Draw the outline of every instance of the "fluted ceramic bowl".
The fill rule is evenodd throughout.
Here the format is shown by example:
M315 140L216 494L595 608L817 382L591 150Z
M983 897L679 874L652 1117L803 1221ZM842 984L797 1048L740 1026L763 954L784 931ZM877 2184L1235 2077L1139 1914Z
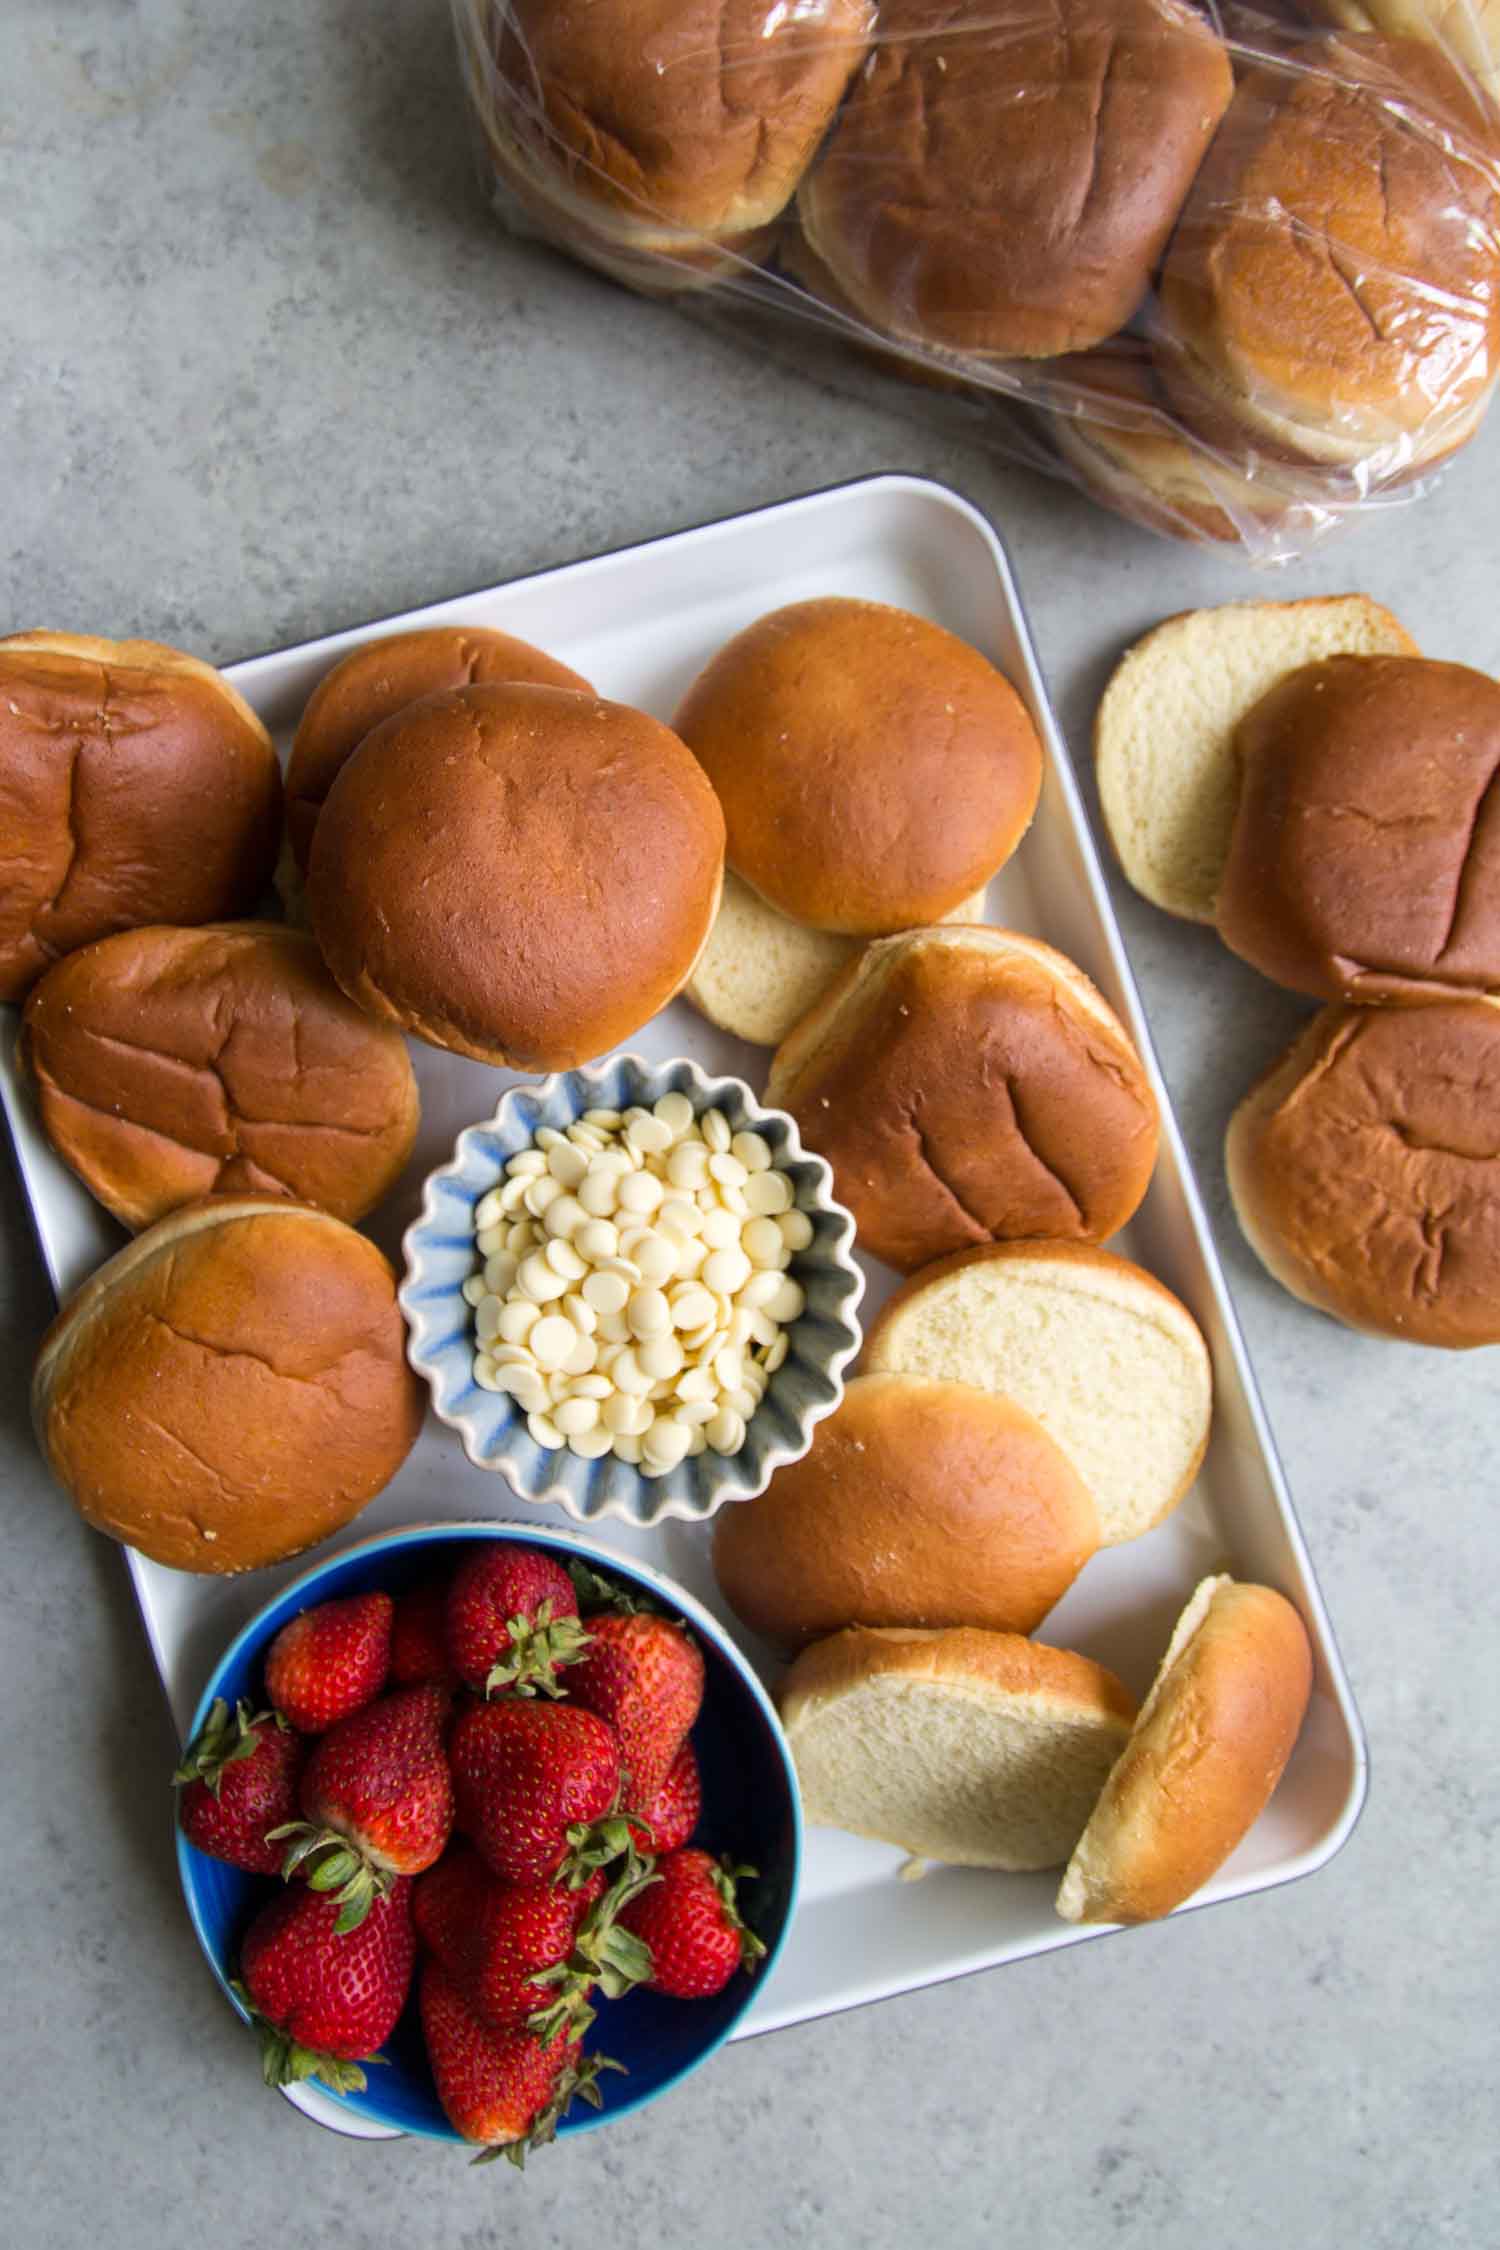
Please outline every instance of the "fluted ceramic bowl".
M613 1517L645 1528L666 1519L705 1520L725 1503L763 1492L775 1470L807 1452L815 1425L842 1397L844 1371L861 1344L856 1312L865 1281L853 1257L854 1221L833 1198L831 1171L822 1158L803 1148L793 1119L759 1104L742 1080L708 1076L687 1058L655 1063L628 1055L507 1090L494 1116L461 1132L452 1158L425 1183L421 1214L404 1236L405 1276L398 1295L409 1329L409 1358L430 1387L436 1413L460 1438L472 1463L503 1476L514 1492L532 1502L555 1502L581 1524ZM736 1454L724 1458L708 1450L653 1478L610 1453L592 1461L538 1445L517 1402L476 1383L474 1315L462 1287L481 1267L473 1216L480 1199L504 1180L506 1160L532 1145L539 1127L564 1129L592 1109L649 1108L668 1091L684 1093L698 1115L718 1108L734 1131L757 1131L792 1184L794 1205L812 1222L812 1240L788 1268L805 1293L805 1311L785 1329L789 1345Z

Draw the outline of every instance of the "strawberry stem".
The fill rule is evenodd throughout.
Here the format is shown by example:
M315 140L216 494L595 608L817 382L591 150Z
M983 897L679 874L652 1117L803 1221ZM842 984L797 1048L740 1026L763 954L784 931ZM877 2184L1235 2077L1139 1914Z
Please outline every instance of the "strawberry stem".
M741 1963L746 1972L752 1974L767 1950L765 1944L745 1922L739 1910L736 1886L739 1881L756 1879L759 1871L752 1866L734 1863L726 1854L712 1871L712 1880L722 1902L726 1922L739 1935Z
M576 1617L553 1618L553 1606L549 1598L540 1604L533 1619L521 1614L507 1621L508 1644L504 1656L490 1669L483 1687L487 1697L504 1688L523 1696L541 1692L558 1699L566 1693L554 1676L561 1668L580 1660L593 1640Z
M374 1865L339 1831L305 1822L293 1822L267 1832L267 1842L292 1838L280 1869L284 1881L301 1872L312 1890L334 1896L341 1909L334 1923L334 1935L346 1935L361 1924L378 1898L390 1892L396 1878L391 1870Z
M585 1617L606 1613L620 1615L643 1614L661 1614L657 1605L645 1597L598 1574L580 1560L573 1558L566 1564L578 1601L581 1615Z
M335 2093L365 2090L368 2083L362 2063L383 2064L385 2059L377 2054L354 2061L305 2046L263 2015L239 1980L231 1980L230 1989L260 2035L262 2075L266 2086L276 2089L315 2077Z
M526 2018L544 2048L565 2030L572 2037L580 2037L596 2018L587 2001L596 1984L610 2000L620 1998L635 1986L648 1982L655 1968L648 1944L617 1922L622 1908L658 1879L654 1861L642 1858L631 1848L620 1873L582 1919L567 1958L532 1978L534 1984L558 1988L550 2004Z
M201 1779L217 1799L220 1793L224 1768L229 1764L253 1756L260 1742L255 1730L272 1722L285 1732L287 1723L279 1715L268 1710L255 1714L244 1700L237 1701L232 1717L225 1699L215 1698L200 1733L187 1748L171 1779L176 1787Z
M470 2161L476 2167L503 2157L519 2170L524 2170L527 2153L555 2141L558 2126L576 2097L585 2100L597 2109L604 2105L596 2082L603 2071L612 2070L625 2074L625 2066L612 2058L595 2054L561 2072L544 2107L537 2113L528 2132L514 2141L487 2146Z

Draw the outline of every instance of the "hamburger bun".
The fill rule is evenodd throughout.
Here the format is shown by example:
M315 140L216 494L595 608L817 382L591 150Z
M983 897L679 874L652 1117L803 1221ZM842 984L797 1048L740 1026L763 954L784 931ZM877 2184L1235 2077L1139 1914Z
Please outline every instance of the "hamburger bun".
M976 1631L853 1628L811 1645L791 1665L778 1700L809 1820L898 1846L923 1860L1018 1871L1060 1866L1073 1849L1135 1717L1135 1702L1115 1676L1089 1659L1011 1634Z
M1307 13L1354 32L1377 32L1389 38L1431 43L1453 62L1468 71L1493 103L1500 103L1500 0L1305 0Z
M1233 1112L1225 1145L1229 1189L1246 1239L1273 1277L1303 1301L1359 1330L1456 1350L1500 1342L1500 1003L1467 999L1399 1010L1333 1007L1322 1010Z
M1038 940L997 929L926 929L873 943L845 972L776 1051L766 1101L793 1114L805 1143L831 1163L837 1197L853 1212L862 1249L907 1273L957 1249L1022 1237L1089 1241L1107 1238L1126 1223L1146 1193L1157 1150L1158 1112L1146 1073L1122 1026L1081 970Z
M1157 366L1177 411L1227 451L1270 451L1294 462L1359 466L1380 480L1426 467L1473 434L1500 367L1500 199L1488 121L1470 85L1434 47L1352 36L1307 43L1245 75L1194 186L1163 263L1156 323Z
M1294 1607L1274 1590L1220 1576L1203 1580L1179 1619L1158 1673L1123 1753L1114 1765L1065 1872L1057 1900L1057 1913L1070 1922L1138 1923L1166 1914L1196 1892L1231 1854L1269 1802L1294 1747L1310 1698L1313 1662L1306 1629Z
M306 874L313 830L331 783L359 742L377 725L411 703L433 693L479 683L529 683L593 693L589 683L544 652L510 635L476 627L433 627L388 636L359 645L323 676L306 704L294 738L285 777L287 835L299 872Z
M969 645L924 619L885 605L840 597L796 603L760 619L731 640L693 681L673 723L705 769L724 807L728 862L770 905L803 924L848 936L878 935L943 918L984 885L1013 852L1031 819L1040 789L1043 752L1032 721L1011 684Z
M571 1067L618 1044L673 998L693 968L716 912L723 862L723 815L700 766L665 725L626 706L551 687L475 685L413 703L368 734L336 778L316 826L307 884L310 923L334 977L358 1006L430 1043L493 1064L533 1072Z
M1391 1004L1500 991L1500 793L1491 786L1500 766L1500 683L1464 666L1412 657L1342 655L1299 669L1270 689L1239 721L1233 742L1241 779L1230 847L1217 895L1216 926L1230 948L1277 983L1316 997Z
M616 5L558 7L549 0L512 0L501 13L496 54L468 64L479 80L478 103L511 166L541 197L562 197L582 211L595 238L615 237L625 250L669 255L765 229L784 209L867 49L875 12L870 0L820 0L819 8L770 14L760 0L618 0Z
M1233 87L1228 51L1198 13L1178 0L1064 0L1040 12L1030 0L987 7L976 23L950 0L901 0L880 8L879 42L798 196L799 221L813 253L864 319L889 336L984 357L1034 359L1085 348L1120 330L1136 311Z
M60 1312L43 1339L33 1379L32 1408L38 1439L53 1474L89 1523L165 1566L200 1573L230 1573L285 1560L349 1522L397 1472L423 1420L423 1393L405 1358L405 1334L390 1266L371 1242L326 1213L270 1199L223 1198L181 1208L159 1222L101 1267Z
M403 1039L356 1009L333 983L310 936L277 925L248 923L190 928L154 927L118 933L65 957L34 986L24 1009L20 1046L48 1139L93 1195L127 1227L140 1230L181 1204L210 1194L279 1193L353 1221L375 1206L393 1186L412 1150L420 1113L415 1078Z
M1089 1246L1022 1242L960 1253L914 1276L882 1308L865 1339L864 1370L963 1383L1018 1403L1049 1433L1089 1488L1099 1514L1101 1543L1115 1545L1155 1528L1187 1494L1205 1455L1210 1429L1213 1378L1207 1345L1187 1308L1153 1276L1124 1258Z
M159 922L194 924L245 913L260 899L274 868L281 826L281 775L270 736L240 694L208 664L158 644L31 631L0 641L0 1001L18 1001L54 959L118 929Z
M777 1646L794 1648L849 1625L965 1626L1029 1634L1060 1599L1099 1543L1098 1516L1086 1487L1057 1445L1024 1408L957 1383L879 1373L851 1380L836 1411L816 1427L810 1452L777 1471L760 1497L720 1510L714 1525L713 1567L721 1592L742 1623Z
M811 928L781 913L728 869L712 930L686 987L686 997L711 1022L741 1040L764 1046L778 1045L839 974L862 950L862 940ZM981 890L943 919L952 925L983 922L986 894Z
M1268 689L1295 669L1339 653L1419 655L1416 643L1391 613L1362 594L1349 594L1283 603L1241 602L1170 616L1127 650L1110 677L1096 715L1094 734L1096 775L1104 824L1125 876L1144 897L1171 914L1213 924L1218 891L1229 848L1239 784L1233 744L1236 724Z

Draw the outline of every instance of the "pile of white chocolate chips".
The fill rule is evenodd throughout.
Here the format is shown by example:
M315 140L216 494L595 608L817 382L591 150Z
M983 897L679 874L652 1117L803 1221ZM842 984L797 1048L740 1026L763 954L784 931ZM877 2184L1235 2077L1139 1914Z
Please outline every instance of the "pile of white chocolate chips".
M648 1109L592 1109L565 1131L539 1128L533 1145L507 1161L505 1182L480 1200L474 1218L483 1269L466 1281L464 1293L475 1310L477 1383L514 1396L538 1445L596 1459L608 1452L657 1476L706 1449L732 1456L788 1346L784 1328L804 1311L804 1291L786 1269L814 1232L763 1136L734 1131L718 1109L697 1116L687 1095L672 1091Z

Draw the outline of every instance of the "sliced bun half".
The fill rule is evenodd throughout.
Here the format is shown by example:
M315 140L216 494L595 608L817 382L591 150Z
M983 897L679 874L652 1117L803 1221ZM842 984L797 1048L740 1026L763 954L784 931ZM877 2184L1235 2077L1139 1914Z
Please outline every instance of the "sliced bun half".
M1025 1409L965 1385L897 1375L866 1375L849 1382L839 1408L816 1428L810 1453L780 1470L758 1498L721 1510L714 1525L713 1568L724 1596L744 1623L777 1645L792 1648L852 1624L962 1626L1029 1634L1060 1598L1099 1544L1097 1511L1080 1477L1057 1445Z
M1219 1576L1202 1581L1179 1619L1153 1686L1068 1865L1057 1899L1058 1914L1072 1922L1142 1922L1169 1912L1199 1889L1240 1843L1273 1794L1298 1736L1311 1691L1312 1657L1306 1629L1293 1605L1273 1590Z
M1239 602L1170 617L1129 648L1110 678L1096 716L1094 738L1097 779L1104 822L1125 875L1142 895L1172 914L1211 924L1232 830L1238 791L1232 736L1240 719L1281 677L1303 665L1342 653L1421 653L1392 614L1361 594L1276 603Z
M1191 1315L1176 1297L1139 1265L1092 1246L1019 1242L956 1255L914 1276L882 1309L867 1337L863 1366L868 1373L894 1372L966 1383L1012 1399L1027 1409L1066 1453L1094 1497L1106 1546L1137 1537L1163 1520L1187 1493L1204 1455L1210 1428L1212 1381L1207 1345Z
M1087 1658L1011 1635L963 1629L936 1631L853 1629L814 1644L794 1662L781 1689L781 1708L810 1823L845 1829L938 1862L1022 1871L1061 1865L1072 1850L1135 1718L1133 1698L1113 1675Z

